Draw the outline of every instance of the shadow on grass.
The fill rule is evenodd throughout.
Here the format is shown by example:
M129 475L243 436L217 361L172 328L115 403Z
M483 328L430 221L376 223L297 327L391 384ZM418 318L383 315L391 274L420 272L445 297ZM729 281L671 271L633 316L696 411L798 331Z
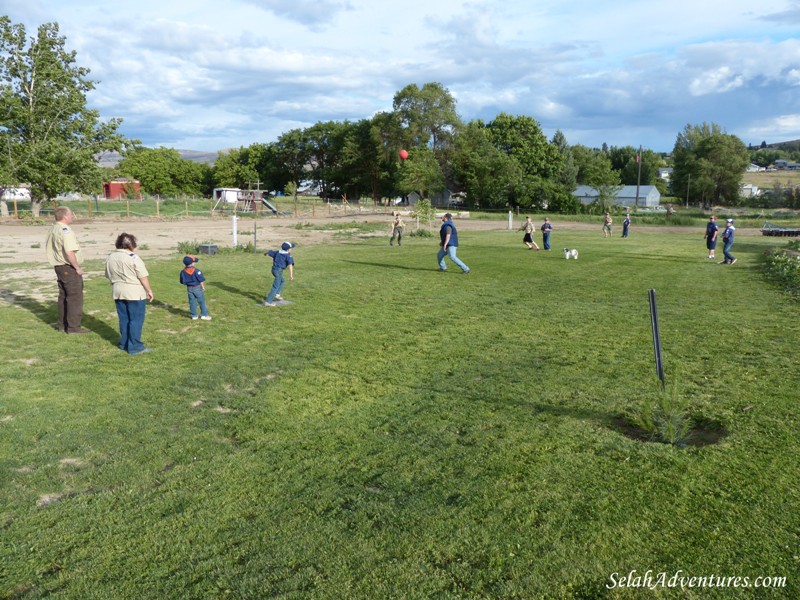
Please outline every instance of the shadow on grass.
M390 268L406 270L421 271L438 271L438 267L420 267L385 263L369 262L346 260L342 260L342 262L353 264L386 268Z
M57 302L50 302L44 303L34 298L13 292L8 295L14 304L28 311L41 321L50 327L57 330L57 324L54 326L53 322L57 320L58 316ZM84 314L81 322L81 326L92 331L116 347L119 342L119 334L117 330L111 327L105 322L91 315Z
M151 304L153 307L167 310L168 312L177 316L184 317L190 317L190 312L187 307L187 309L180 309L172 305L159 300L154 300Z
M703 418L694 418L683 445L693 447L702 447L719 443L728 433L723 424L719 421ZM666 443L656 439L653 435L642 428L631 423L626 417L619 415L612 418L610 428L630 439L643 442Z
M262 302L267 293L262 294L251 292L246 292L234 287L218 282L206 282L207 286L215 287L227 292L241 296L258 302ZM271 279L269 284L271 287Z

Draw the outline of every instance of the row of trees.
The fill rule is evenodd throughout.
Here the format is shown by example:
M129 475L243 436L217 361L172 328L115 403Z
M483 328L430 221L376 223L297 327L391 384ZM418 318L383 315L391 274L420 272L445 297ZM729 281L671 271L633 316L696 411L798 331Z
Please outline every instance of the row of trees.
M212 167L184 160L175 149L150 149L117 133L121 120L102 121L86 104L86 93L94 87L87 70L76 65L74 51L69 53L55 23L40 26L36 37L27 39L24 28L0 16L0 185L30 184L35 214L40 204L66 191L98 193L103 178L126 176L140 180L144 192L165 196L208 195L214 187L258 188L268 190L294 189L301 182L309 182L326 198L370 198L376 202L417 191L425 199L445 189L464 192L470 206L487 208L514 206L573 212L581 207L572 193L578 183L598 188L603 206L613 201L615 190L621 185L658 185L664 195L669 192L658 176L658 168L669 165L665 155L631 146L594 148L569 144L560 130L549 141L535 118L501 113L490 121L460 119L453 96L441 83L410 84L395 94L392 109L358 121L329 121L286 132L273 142L259 143L222 153ZM750 158L742 142L715 125L689 126L678 136L673 153L673 193L696 202L736 202L742 174ZM123 158L113 170L105 172L97 165L96 156L108 150L120 152ZM399 160L400 149L409 151L408 160Z

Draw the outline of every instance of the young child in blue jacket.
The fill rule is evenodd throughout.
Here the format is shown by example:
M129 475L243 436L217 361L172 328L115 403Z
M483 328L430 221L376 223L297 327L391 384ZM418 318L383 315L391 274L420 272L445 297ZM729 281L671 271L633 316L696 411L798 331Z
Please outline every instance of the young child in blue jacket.
M272 274L274 278L272 287L262 306L276 306L274 300L283 300L281 293L285 285L284 270L289 268L289 279L293 281L293 272L294 260L291 254L291 249L296 246L289 242L284 242L279 251L275 250L270 250L264 254L273 258Z
M184 269L180 273L180 283L187 286L187 291L189 303L191 319L195 320L199 319L208 321L212 319L209 315L204 292L205 290L205 278L202 272L194 266L198 260L195 256L188 255L183 258ZM200 309L200 314L198 317L198 304Z

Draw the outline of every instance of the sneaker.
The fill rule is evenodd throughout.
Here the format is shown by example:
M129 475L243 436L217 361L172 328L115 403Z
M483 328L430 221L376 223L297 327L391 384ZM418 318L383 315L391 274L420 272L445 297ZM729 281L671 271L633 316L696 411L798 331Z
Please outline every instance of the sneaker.
M276 294L276 297L275 295L274 300L281 301L283 300L283 298L280 294Z
M462 271L462 274L470 274L471 270L467 269L469 270Z
M84 334L91 333L91 330L80 327L80 328L75 329L73 330L69 330L65 333L70 334Z
M262 303L259 303L260 306L267 307L274 307L277 305L273 302L266 302L266 301Z
M198 320L199 317L197 316L193 316L192 315L191 320Z
M733 265L734 264L738 261L737 260L735 257L734 260L733 258L729 264Z
M136 355L144 353L148 353L152 351L153 349L149 347L144 347L141 351L132 353L130 353L128 354L135 355Z
M208 321L212 320L212 317L207 315L205 316L201 316L200 319L203 320Z

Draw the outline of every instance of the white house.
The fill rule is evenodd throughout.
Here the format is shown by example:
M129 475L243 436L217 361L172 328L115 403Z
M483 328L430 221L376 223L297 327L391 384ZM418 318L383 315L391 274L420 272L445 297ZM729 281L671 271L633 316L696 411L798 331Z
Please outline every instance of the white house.
M761 191L757 185L751 184L742 184L740 187L739 195L744 198L751 198L760 195Z
M657 176L664 181L668 182L674 169L671 167L662 167L658 168L658 172Z
M613 203L626 206L655 207L660 205L660 193L656 187L652 185L647 185L639 186L637 199L637 186L633 185L623 186L616 194ZM594 188L590 186L580 185L573 191L572 195L578 198L585 205L591 204L599 198L599 192Z

